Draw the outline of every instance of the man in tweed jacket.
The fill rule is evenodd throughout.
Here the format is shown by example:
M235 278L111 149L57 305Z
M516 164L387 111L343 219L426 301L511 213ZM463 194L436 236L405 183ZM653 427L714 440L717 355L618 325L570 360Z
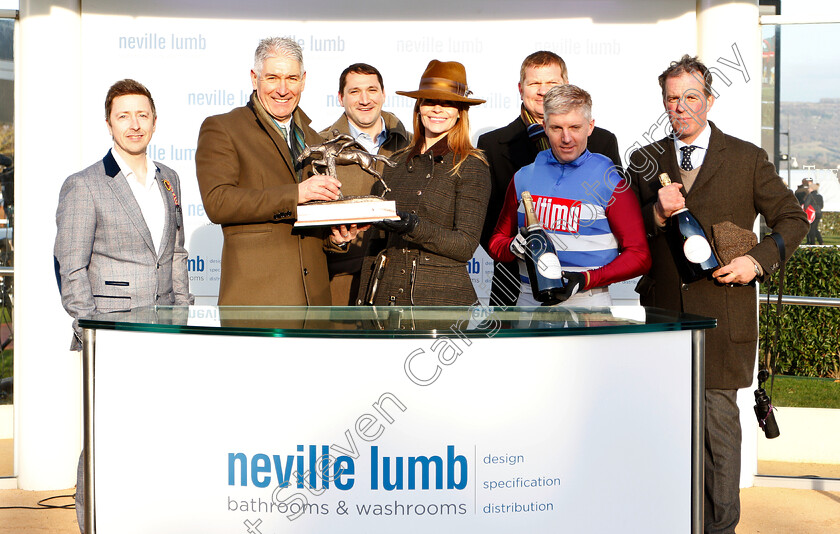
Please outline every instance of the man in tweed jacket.
M114 146L102 160L67 178L61 189L56 217L57 227L54 256L64 309L74 318L74 335L70 350L79 350L82 345L77 319L98 313L152 305L186 305L194 302L190 292L178 175L171 169L150 159L145 152L155 130L156 114L154 103L148 89L134 80L121 80L109 88L105 105L107 126L114 140Z
M778 270L782 261L788 259L807 232L808 225L802 210L769 161L765 152L754 145L724 133L706 118L715 101L711 90L712 74L698 59L687 55L671 64L659 77L663 100L674 134L634 152L628 168L632 188L639 198L653 261L650 273L642 278L637 288L643 305L714 317L718 326L705 333L705 468L704 529L707 534L733 534L740 517L739 484L740 473L741 431L736 395L737 389L749 387L753 380L758 330L755 283ZM768 225L785 243L783 258L775 239L764 239L747 252L712 272L710 278L687 283L681 280L665 236L664 223L675 212L686 206L704 227L707 236L713 236L712 225L728 221L745 230L751 230L758 215L763 215ZM657 177L667 171L673 183L662 187Z
M341 134L351 135L370 153L389 157L409 145L410 137L401 121L393 114L381 110L385 100L384 83L379 69L364 63L356 63L347 67L340 75L338 97L345 110L334 124L319 132L326 140ZM362 264L373 237L379 234L374 230L363 233L349 245L347 254L327 256L333 306L354 305L358 290ZM380 194L383 188L374 176L357 165L343 165L337 168L337 175L342 185L342 193L346 196L356 196ZM384 171L385 163L377 162L375 168L380 173Z

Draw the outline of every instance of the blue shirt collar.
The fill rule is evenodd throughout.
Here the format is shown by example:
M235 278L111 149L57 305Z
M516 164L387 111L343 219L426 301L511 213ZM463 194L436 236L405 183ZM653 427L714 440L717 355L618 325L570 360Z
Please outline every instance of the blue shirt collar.
M387 130L385 126L385 122L380 116L380 122L382 126L381 131L373 139L367 134L361 131L348 119L350 135L356 140L370 153L375 154L387 138Z

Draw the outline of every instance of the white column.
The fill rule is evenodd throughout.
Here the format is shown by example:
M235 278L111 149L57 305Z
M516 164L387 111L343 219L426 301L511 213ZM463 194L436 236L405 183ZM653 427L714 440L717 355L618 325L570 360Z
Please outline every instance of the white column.
M697 48L699 57L713 72L713 89L719 93L709 116L724 132L760 145L761 121L761 38L759 23L758 1L752 0L697 0Z
M759 23L758 2L750 0L697 0L697 16L698 56L713 72L712 88L718 93L709 118L726 133L759 145L761 141L761 38ZM752 487L757 467L757 424L753 410L754 400L752 392L753 388L741 390L738 395L743 438L742 447L741 487Z
M53 266L52 251L55 235L55 212L61 183L70 174L80 169L80 124L81 66L80 45L81 25L79 0L21 0L15 59L16 188L15 255L15 465L19 488L29 490L63 489L73 487L81 441L80 356L69 351L71 321L61 306Z

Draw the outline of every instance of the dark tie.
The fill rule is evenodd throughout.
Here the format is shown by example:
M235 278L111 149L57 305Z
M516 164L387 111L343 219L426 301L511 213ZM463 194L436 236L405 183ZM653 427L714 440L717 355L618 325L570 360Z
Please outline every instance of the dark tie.
M682 154L680 166L683 170L688 171L693 170L693 166L691 160L691 156L694 150L699 147L692 145L688 146L684 146L680 148Z

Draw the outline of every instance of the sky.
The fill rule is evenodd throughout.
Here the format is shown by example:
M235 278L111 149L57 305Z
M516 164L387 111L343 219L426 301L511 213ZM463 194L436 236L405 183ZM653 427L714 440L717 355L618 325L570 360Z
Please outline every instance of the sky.
M781 102L816 102L823 98L840 98L840 22L831 24L799 24L782 26L781 41Z

